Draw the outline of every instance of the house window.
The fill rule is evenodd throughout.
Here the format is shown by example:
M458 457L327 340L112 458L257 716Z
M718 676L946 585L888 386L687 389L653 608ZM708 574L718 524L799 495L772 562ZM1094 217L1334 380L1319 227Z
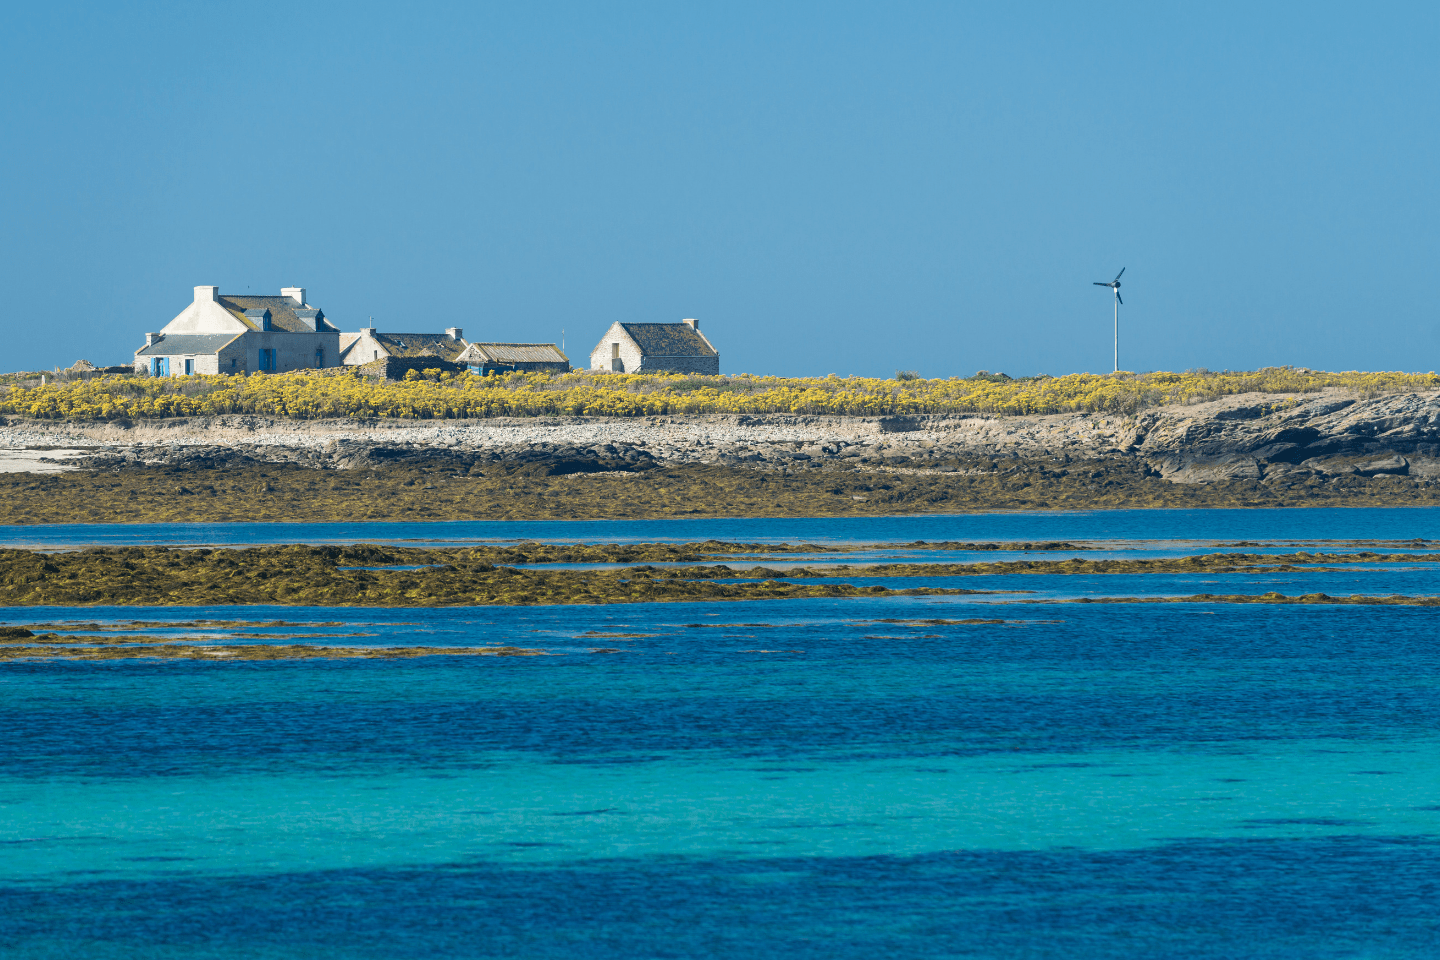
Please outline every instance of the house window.
M231 358L230 364L232 371L236 369L238 365L238 358Z
M194 361L191 357L184 360L184 374L188 376L194 374Z
M612 344L611 359L620 359L620 342L613 342Z
M371 360L378 360L378 350L374 351L372 351L373 355Z
M275 372L275 350L272 348L263 348L258 351L258 364L261 371Z

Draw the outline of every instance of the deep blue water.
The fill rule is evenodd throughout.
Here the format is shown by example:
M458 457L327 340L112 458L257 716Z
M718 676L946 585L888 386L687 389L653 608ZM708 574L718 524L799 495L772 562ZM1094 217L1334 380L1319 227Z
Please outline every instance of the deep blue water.
M1060 598L1241 593L1440 594L1432 564L1275 574L966 577L913 582L1031 593L732 603L422 610L287 607L4 609L0 622L239 619L296 623L243 633L328 635L343 644L518 645L550 656L263 662L0 663L0 955L23 958L794 957L1437 957L1440 942L1440 607L1045 603ZM1358 511L1374 524L1344 527L1346 511L1253 513L1244 532L1188 513L1157 539L1433 537L1435 513ZM800 536L787 520L771 527L774 539L1003 539L998 533L895 534L851 527ZM635 539L693 539L723 534L655 529ZM1003 619L1001 624L922 623L966 618ZM1082 538L1021 530L1014 539ZM1293 516L1324 521L1298 530Z

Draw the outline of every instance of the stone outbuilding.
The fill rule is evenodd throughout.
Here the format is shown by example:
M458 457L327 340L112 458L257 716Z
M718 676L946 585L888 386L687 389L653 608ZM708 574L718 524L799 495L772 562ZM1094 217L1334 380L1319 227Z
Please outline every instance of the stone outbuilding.
M341 362L346 365L360 365L384 359L406 359L433 356L448 362L455 362L468 345L463 338L463 329L458 327L447 328L443 334L431 333L380 333L374 326L361 329L358 333L341 333L340 348Z
M279 296L221 295L217 286L196 286L193 302L158 332L146 333L146 344L134 353L133 370L138 375L177 376L196 374L238 374L332 367L338 366L340 331L327 320L321 310L308 304L304 287L283 288Z
M470 372L482 375L523 371L569 372L572 368L568 358L555 344L533 343L471 343L457 358L457 362L468 366Z
M715 375L719 373L719 354L705 335L700 332L698 320L687 319L677 323L614 323L592 352L589 369L612 372L646 373L667 372Z

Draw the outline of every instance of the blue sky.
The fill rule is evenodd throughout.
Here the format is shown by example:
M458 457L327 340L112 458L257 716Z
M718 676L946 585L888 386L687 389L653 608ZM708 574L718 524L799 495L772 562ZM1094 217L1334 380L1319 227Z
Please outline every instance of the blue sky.
M0 172L6 369L121 362L184 306L199 283L252 294L300 284L342 329L434 330L461 325L470 339L559 341L579 364L610 322L698 319L721 351L724 372L888 375L900 367L934 376L1110 370L1109 293L1090 284L1126 267L1120 364L1127 369L1245 368L1286 363L1331 369L1435 369L1440 348L1437 105L1440 88L1440 5L821 3L233 4L13 5L0 24Z

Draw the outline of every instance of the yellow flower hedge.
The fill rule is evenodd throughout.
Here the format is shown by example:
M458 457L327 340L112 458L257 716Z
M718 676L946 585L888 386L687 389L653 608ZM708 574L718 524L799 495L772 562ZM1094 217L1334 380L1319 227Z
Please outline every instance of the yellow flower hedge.
M671 414L760 414L775 413L857 415L964 413L1010 415L1073 412L1131 413L1147 407L1200 401L1240 393L1297 395L1334 387L1364 395L1440 389L1440 378L1433 373L1363 372L1330 373L1282 367L1249 372L1129 373L1012 379L1000 375L945 379L811 378L573 373L565 374L522 373L485 377L434 372L402 381L372 381L351 370L307 371L270 375L164 378L109 376L44 385L0 387L0 414L70 421L140 419L250 413L290 419L363 418L437 419L546 416L632 417Z

